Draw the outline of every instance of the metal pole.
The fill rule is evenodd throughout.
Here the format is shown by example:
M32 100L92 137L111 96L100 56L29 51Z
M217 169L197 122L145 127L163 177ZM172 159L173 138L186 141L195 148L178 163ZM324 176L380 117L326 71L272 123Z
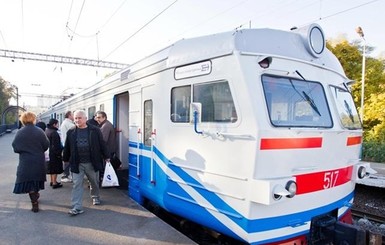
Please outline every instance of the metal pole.
M361 87L362 85L361 92L361 112L362 122L364 119L364 93L365 81L365 77L366 59L366 41L364 37L362 37L362 38L364 42L363 47L363 51L362 68L362 79L361 77L362 82Z
M17 99L16 97L17 107L16 105L17 109L16 108L17 112L17 119L16 117L17 123L17 127L18 129L20 125L18 124L20 123L19 116L19 96L18 87L15 85L12 86L16 89L16 93Z
M363 122L364 118L364 95L365 79L366 55L366 41L364 37L364 33L362 28L357 26L356 31L363 41L363 53L362 64L362 68L361 87L361 107L360 114L362 122Z

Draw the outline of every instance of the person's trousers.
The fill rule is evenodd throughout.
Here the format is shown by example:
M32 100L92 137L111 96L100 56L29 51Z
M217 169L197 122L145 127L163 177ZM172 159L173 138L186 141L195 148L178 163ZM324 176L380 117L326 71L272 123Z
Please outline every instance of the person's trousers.
M91 198L99 198L99 172L94 170L93 165L90 163L80 163L79 166L79 173L73 173L73 187L72 191L71 202L72 208L78 209L80 210L82 209L82 205L84 188L83 184L84 180L84 176L86 175L90 184L90 194Z
M63 173L64 176L68 177L70 174L70 166L69 162L68 162L64 164Z

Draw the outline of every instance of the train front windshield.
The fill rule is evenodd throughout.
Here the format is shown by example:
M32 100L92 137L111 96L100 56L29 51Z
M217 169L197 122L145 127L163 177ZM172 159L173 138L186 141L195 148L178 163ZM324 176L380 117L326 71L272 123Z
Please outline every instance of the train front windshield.
M266 75L262 75L262 82L271 123L277 127L306 127L331 128L333 125L328 105L323 87L319 82L301 80L290 78Z
M345 128L350 129L361 129L362 127L356 107L355 107L353 99L349 91L345 88L338 87L334 86L330 86L331 92L333 96L339 115L341 123Z

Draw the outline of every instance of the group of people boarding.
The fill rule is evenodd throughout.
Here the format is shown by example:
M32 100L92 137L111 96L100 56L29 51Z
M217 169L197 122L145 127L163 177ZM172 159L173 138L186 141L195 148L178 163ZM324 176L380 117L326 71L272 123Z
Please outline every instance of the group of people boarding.
M20 116L20 120L23 125L16 134L12 144L15 153L19 153L19 162L16 175L16 181L13 193L18 194L28 193L32 204L32 212L39 212L39 204L38 200L40 196L39 191L44 189L44 185L46 180L46 174L50 174L50 185L54 190L63 186L57 180L58 175L62 173L61 182L72 182L73 186L71 196L71 208L68 213L71 215L77 215L84 212L82 207L84 189L82 184L86 175L90 186L90 195L92 199L93 205L100 205L99 187L100 175L104 170L105 165L115 153L116 149L115 129L111 123L107 119L106 113L102 111L98 111L93 119L96 123L94 125L87 120L87 113L83 110L78 110L73 113L69 111L65 114L65 118L60 127L60 135L59 132L59 122L55 119L51 119L45 128L36 124L36 115L31 112L25 112ZM48 152L49 157L44 156ZM46 167L46 160L48 164Z

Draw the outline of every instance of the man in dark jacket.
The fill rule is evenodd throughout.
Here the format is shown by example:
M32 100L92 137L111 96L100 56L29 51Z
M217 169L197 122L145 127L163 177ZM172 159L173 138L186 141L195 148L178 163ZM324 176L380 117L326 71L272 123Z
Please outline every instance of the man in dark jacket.
M84 189L83 187L84 175L86 175L90 183L90 194L93 201L93 205L100 205L99 188L99 171L103 171L103 160L109 161L109 153L105 145L100 129L97 127L87 124L87 117L85 111L81 110L74 112L74 121L76 126L67 132L63 155L63 162L69 162L71 171L73 174L73 186L71 200L72 207L69 211L69 214L74 215L80 214L84 212L82 208L82 198Z

